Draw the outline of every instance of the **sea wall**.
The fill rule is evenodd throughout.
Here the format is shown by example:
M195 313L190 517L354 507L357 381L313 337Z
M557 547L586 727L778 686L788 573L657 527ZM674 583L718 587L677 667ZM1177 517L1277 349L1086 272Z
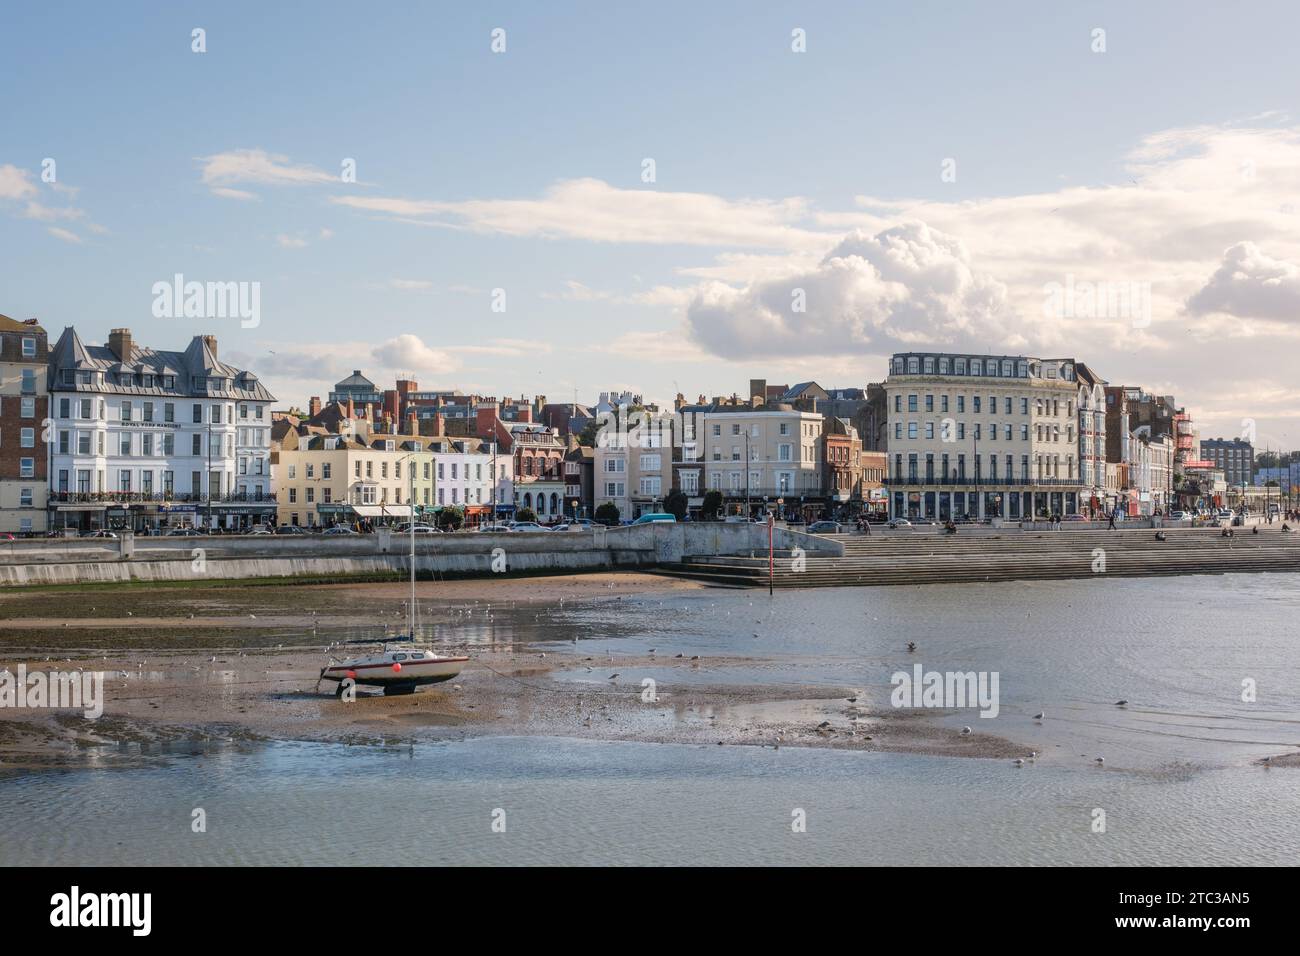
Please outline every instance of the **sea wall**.
M407 537L383 531L372 535L343 536L139 537L31 540L0 543L0 586L71 584L96 582L169 581L287 577L321 578L410 573L410 546ZM459 576L599 571L645 568L703 555L766 555L768 547L767 527L753 524L685 523L629 526L580 532L479 533L425 535L416 537L416 573ZM833 557L844 552L842 543L779 528L773 532L773 547L783 555L796 548Z

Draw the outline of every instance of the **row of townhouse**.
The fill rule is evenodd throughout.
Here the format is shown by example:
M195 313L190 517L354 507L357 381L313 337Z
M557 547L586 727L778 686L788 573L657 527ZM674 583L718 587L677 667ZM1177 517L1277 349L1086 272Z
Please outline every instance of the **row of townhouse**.
M727 514L751 515L767 509L810 517L856 513L868 505L872 490L882 486L884 455L865 451L855 428L850 422L754 395L744 402L734 397L687 405L679 399L672 414L662 416L656 408L620 408L607 413L593 452L593 505L614 505L622 520L664 510L665 497L674 490L685 496L689 514L701 518L705 496L713 491Z
M368 434L364 427L348 434L311 435L291 449L281 448L276 455L275 480L278 524L311 527L362 523L387 524L423 517L454 508L472 526L489 520L512 496L511 459L478 440L381 433Z

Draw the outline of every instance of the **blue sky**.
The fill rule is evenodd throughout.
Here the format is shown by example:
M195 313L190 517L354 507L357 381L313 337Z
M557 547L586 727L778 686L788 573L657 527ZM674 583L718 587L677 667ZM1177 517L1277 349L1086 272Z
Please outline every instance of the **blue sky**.
M670 4L130 4L118 9L85 3L6 8L0 15L0 51L8 77L0 102L0 313L41 319L54 335L71 323L91 342L122 324L156 347L179 347L198 331L218 334L223 355L249 363L285 402L302 403L356 366L382 384L409 372L424 386L593 400L598 390L627 386L657 398L733 392L753 377L855 386L884 377L883 355L903 346L1077 355L1112 381L1176 393L1214 434L1237 434L1243 418L1257 419L1260 443L1300 445L1286 351L1295 349L1300 298L1300 153L1295 5L1255 3L1221 9L1180 4ZM153 317L151 285L178 273L191 280L260 282L261 323ZM1044 286L1073 279L1150 287L1149 316L1043 315ZM793 288L809 293L807 313L784 309ZM356 159L358 183L338 180L343 159ZM506 30L506 52L490 52L490 31ZM206 30L207 53L191 52L193 28ZM57 183L41 182L43 159L57 161ZM491 311L492 289L506 290L506 312ZM806 53L791 51L793 29L806 30ZM655 160L655 182L641 181L644 158ZM1094 51L1093 29L1105 29L1105 52ZM955 160L955 182L940 177L946 159Z

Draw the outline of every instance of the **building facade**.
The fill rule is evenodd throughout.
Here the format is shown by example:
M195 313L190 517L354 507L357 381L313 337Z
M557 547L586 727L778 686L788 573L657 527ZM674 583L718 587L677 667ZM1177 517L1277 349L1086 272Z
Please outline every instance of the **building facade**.
M1254 449L1251 443L1243 439L1202 439L1200 443L1200 460L1213 462L1218 469L1224 472L1225 480L1230 487L1243 487L1253 484L1254 470Z
M47 528L48 456L48 436L45 423L49 412L47 377L48 347L46 332L35 320L22 322L0 315L0 532L18 535L42 534Z
M219 361L215 336L196 335L184 352L159 351L135 345L129 329L113 329L106 346L84 345L73 327L67 327L50 352L49 375L51 430L49 517L52 528L106 528L144 532L197 524L216 529L240 530L263 522L275 512L270 470L271 395L254 374Z
M889 512L892 517L940 520L958 516L1017 519L1077 512L1083 480L1080 473L1076 410L1078 384L1073 359L1044 359L1021 356L902 353L892 356L889 377L884 384L888 409Z

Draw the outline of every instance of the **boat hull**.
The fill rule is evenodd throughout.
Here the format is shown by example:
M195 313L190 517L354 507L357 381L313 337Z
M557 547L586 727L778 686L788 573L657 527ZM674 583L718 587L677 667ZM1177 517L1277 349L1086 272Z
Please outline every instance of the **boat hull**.
M374 686L417 686L443 682L459 676L469 657L446 657L429 660L403 662L400 670L394 670L392 663L352 664L331 665L322 670L321 679L341 681L351 676L357 685Z

